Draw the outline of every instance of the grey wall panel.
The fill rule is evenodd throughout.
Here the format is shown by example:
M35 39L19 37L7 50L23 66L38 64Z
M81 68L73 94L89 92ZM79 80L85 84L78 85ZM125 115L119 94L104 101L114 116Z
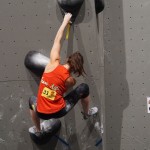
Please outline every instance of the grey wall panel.
M149 116L147 113L146 101L146 97L149 96L149 54L149 39L150 31L148 27L149 23L149 19L148 14L150 6L148 0L140 1L129 1L123 0L114 2L106 1L106 8L104 12L104 34L105 56L105 93L106 97L105 102L105 106L106 110L105 114L106 120L106 149L109 150L115 149L116 150L132 150L134 149L139 150L143 149L147 150L150 148L148 138L149 140Z
M30 124L29 115L27 110L28 106L28 98L31 93L31 89L28 83L29 82L22 82L24 81L17 82L11 81L13 82L8 82L0 83L1 95L0 106L0 117L1 115L0 124L0 136L1 141L0 143L0 147L2 147L2 150L8 149L12 149L12 147L15 149L17 149L18 145L26 146L30 145L31 147L31 143L29 139L28 130L28 125Z
M55 137L54 136L48 145L40 146L35 145L31 140L28 133L28 128L33 125L30 118L28 110L28 99L30 95L37 95L39 79L24 67L24 59L27 53L31 50L36 50L49 57L49 52L52 46L54 38L63 18L56 0L42 0L44 1L37 0L23 1L16 0L12 1L6 0L1 0L0 3L0 78L0 93L1 97L0 104L0 149L3 150L24 150L28 149L32 150L45 150L50 148L54 150L65 150L69 148ZM95 12L95 6L93 1L86 0L82 6L74 26L72 26L70 31L69 40L66 40L64 35L63 45L61 53L62 57L62 63L64 63L66 57L74 51L78 50L83 54L85 61L85 69L88 76L79 78L77 84L84 82L88 83L90 87L91 95L90 94L91 102L90 106L97 106L101 112L101 99L104 100L104 82L103 78L104 74L103 51L103 43L102 38L103 34L102 30L102 13L98 17L99 25L97 24L97 20ZM73 110L61 119L62 125L61 129L58 135L69 143L72 150L86 150L101 149L103 148L101 144L97 148L95 145L97 141L101 139L101 134L94 128L94 124L97 120L100 124L101 113L99 113L97 117L93 120L83 121L81 113L81 105L79 102ZM97 30L99 26L99 33Z

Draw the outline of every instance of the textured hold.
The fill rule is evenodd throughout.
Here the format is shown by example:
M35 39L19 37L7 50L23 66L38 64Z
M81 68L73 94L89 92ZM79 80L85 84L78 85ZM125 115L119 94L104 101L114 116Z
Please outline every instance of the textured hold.
M81 6L82 6L82 5L84 1L85 0L58 0L58 3L63 13L63 15L67 12L69 12L73 15L71 19L72 22L74 22L74 21L77 16Z
M49 62L50 59L39 52L35 51L29 51L25 58L25 59L24 63L26 67L38 76L41 76L43 74L45 67Z
M35 131L34 130L35 126L29 128L29 131L31 139L37 144L39 145L46 144L51 138L53 136L57 133L61 126L61 121L57 119L49 119L51 120L46 120L41 123L41 128L44 130L42 135L38 137L38 136L35 135Z

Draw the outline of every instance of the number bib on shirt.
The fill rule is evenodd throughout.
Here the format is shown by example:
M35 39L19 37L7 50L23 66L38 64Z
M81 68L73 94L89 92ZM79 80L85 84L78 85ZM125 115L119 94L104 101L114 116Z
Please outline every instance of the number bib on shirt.
M50 89L46 87L44 87L44 88L41 95L42 96L50 100L55 100L56 95L56 91Z

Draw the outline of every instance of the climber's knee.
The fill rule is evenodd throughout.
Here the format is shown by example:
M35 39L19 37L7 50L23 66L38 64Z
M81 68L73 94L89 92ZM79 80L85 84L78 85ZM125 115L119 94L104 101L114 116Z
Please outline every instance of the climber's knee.
M31 96L29 99L29 108L32 110L36 111L36 107L37 99L35 96Z
M85 83L80 84L76 89L75 88L77 95L81 98L86 98L89 94L89 86Z

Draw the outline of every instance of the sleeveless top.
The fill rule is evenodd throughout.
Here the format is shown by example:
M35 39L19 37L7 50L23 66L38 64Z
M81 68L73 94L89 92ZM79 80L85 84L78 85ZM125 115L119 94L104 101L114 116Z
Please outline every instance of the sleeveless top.
M41 113L47 114L51 114L59 111L63 108L64 108L66 104L64 99L63 96L63 95L66 91L65 82L66 80L70 75L69 71L62 65L58 65L52 72L47 73L43 73L43 75L40 82L37 99L37 111Z

